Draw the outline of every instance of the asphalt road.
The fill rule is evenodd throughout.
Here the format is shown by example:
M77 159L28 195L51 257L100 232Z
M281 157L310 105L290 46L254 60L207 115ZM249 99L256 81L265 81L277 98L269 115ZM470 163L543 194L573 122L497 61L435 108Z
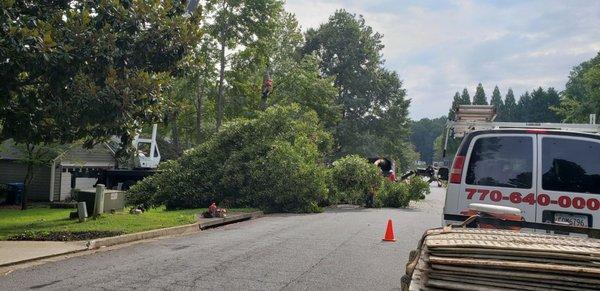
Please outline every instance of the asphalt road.
M383 290L398 289L410 249L414 249L423 232L428 228L440 226L444 192L442 188L432 187L432 192L425 200L415 204L409 209L352 209L348 208L329 210L324 213L307 215L274 215L255 220L230 225L186 236L174 237L136 244L121 248L71 258L15 271L0 278L0 290L35 289L149 289L286 290ZM388 217L393 219L397 242L381 242Z

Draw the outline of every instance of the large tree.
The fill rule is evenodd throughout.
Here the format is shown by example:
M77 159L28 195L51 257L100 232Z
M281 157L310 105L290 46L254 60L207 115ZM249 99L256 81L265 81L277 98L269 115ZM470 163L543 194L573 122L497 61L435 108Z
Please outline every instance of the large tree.
M522 122L528 122L530 118L531 110L533 109L531 100L532 100L530 93L527 90L525 93L520 96L517 104L516 113L516 117L515 121Z
M499 121L509 122L513 122L517 120L517 105L515 97L512 88L509 88L507 93L505 97L504 104L501 108L500 110L500 114L498 120Z
M455 116L455 113L454 108L456 108L460 103L461 102L461 98L459 92L457 91L454 96L453 99L451 106L450 110L449 108L448 119L450 120L454 120Z
M557 91L552 88L545 90L539 86L538 89L534 90L531 92L526 92L521 96L517 105L516 112L515 121L522 122L559 122L560 118L551 108L557 105L560 101Z
M570 74L565 90L562 92L560 104L555 107L554 109L564 121L571 122L588 122L589 114L595 114L600 117L600 51L595 57L573 68Z
M269 28L244 46L231 51L227 57L228 67L225 73L226 87L224 94L223 115L224 120L231 120L239 117L254 118L267 107L272 105L297 103L305 107L315 110L326 127L330 129L339 121L341 109L335 103L337 89L333 84L333 77L321 77L318 59L312 55L303 56L298 50L304 45L304 38L294 15L281 10L267 24ZM213 36L205 34L201 42L192 53L182 63L180 69L184 74L170 97L176 100L175 110L169 111L177 115L177 120L169 119L169 124L163 127L163 132L170 136L170 143L162 145L171 148L175 151L177 138L175 128L179 129L182 148L188 148L207 140L214 131L217 117L216 103L218 95L219 63L219 44ZM265 74L271 83L268 92L264 92Z
M475 105L488 105L488 104L484 89L481 83L479 83L476 89L475 95L474 95L472 104Z
M448 119L450 120L454 120L455 118L456 112L455 112L459 105L470 105L471 103L469 94L466 88L464 88L462 96L461 94L460 96L458 92L455 93L451 107L449 110Z
M278 104L298 103L316 111L323 122L330 128L340 118L340 111L335 104L337 90L333 83L333 77L320 77L318 59L312 55L302 55L299 51L304 43L304 38L294 15L283 11L276 18L270 34L265 35L232 57L232 69L227 76L230 83L230 89L229 94L237 98L228 105L227 115L233 117L255 115L257 110L263 111L266 107ZM264 86L266 81L270 83L268 87Z
M33 1L0 1L0 56L2 60L0 71L0 109L1 139L12 138L16 143L25 145L28 164L22 208L26 208L27 194L32 177L32 162L48 144L69 143L83 139L87 147L106 139L112 135L119 135L124 145L129 143L142 123L156 121L164 111L163 92L179 62L196 41L200 34L198 28L199 14L184 15L183 6L175 5L173 1Z
M271 34L274 25L276 25L277 17L283 9L283 2L279 0L262 0L250 1L228 0L208 0L203 7L207 16L204 25L207 31L215 40L218 44L219 75L217 83L218 92L216 98L216 130L218 131L222 124L224 116L224 108L226 85L226 70L229 60L227 52L237 50L244 47L261 46L255 42L260 42L265 36Z
M405 97L405 92L396 73L383 69L383 60L381 54L383 47L382 36L365 23L365 19L343 10L338 10L323 24L316 29L309 29L306 34L306 43L303 49L305 55L315 54L319 58L321 72L326 76L335 77L334 83L338 90L337 102L342 106L342 120L335 130L335 136L340 146L338 154L342 155L356 153L364 155L388 155L399 158L411 156L403 143L407 141L407 110L409 102Z
M461 103L459 104L469 105L471 104L471 100L469 92L468 92L467 88L464 88L461 95Z
M497 117L500 117L502 113L501 113L503 105L503 102L500 91L497 85L494 88L490 102L490 105L493 105L495 108L497 112Z

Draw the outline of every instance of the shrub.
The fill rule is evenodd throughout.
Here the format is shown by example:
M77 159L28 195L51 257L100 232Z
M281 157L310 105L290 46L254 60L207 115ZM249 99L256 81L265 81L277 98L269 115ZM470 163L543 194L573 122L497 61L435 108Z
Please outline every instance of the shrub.
M130 187L125 196L125 201L128 206L136 206L141 205L146 208L161 206L164 202L161 196L159 195L161 187L168 182L167 178L172 178L177 171L176 167L178 166L177 162L171 160L161 163L159 169L162 173L149 176Z
M310 162L312 158L304 156L305 147L311 147L310 143L306 142L299 142L294 145L287 142L277 142L269 152L266 157L267 161L280 166L258 167L252 174L253 180L259 185L266 185L257 193L251 195L259 199L259 207L268 211L275 212L314 212L316 204L323 200L327 194L326 172L326 168L322 165ZM307 150L309 152L316 152L315 148Z
M376 197L375 202L377 207L386 207L403 208L409 206L410 201L416 201L424 199L426 194L430 193L429 185L420 177L414 177L406 182L391 182L387 179L382 182L382 186Z
M408 190L410 198L410 200L416 201L421 200L425 198L425 195L430 193L430 189L429 184L420 177L416 176L417 177L412 177L408 182Z
M392 182L386 179L382 183L381 190L377 193L376 198L376 206L380 207L384 207L403 208L408 206L411 199L409 192L409 187L407 184L399 182Z
M145 208L149 208L154 206L155 195L157 191L157 184L154 180L155 176L151 176L146 178L143 180L138 182L129 188L126 193L125 197L125 201L126 205L132 206L136 206L141 205Z
M370 163L365 159L356 155L348 155L334 162L331 171L331 181L334 191L334 195L330 201L337 203L341 202L355 204L362 204L365 200L366 196L368 192L378 188L381 182L382 178L380 169L375 165Z
M144 180L139 187L135 187L129 192L141 197L141 193L151 192L153 203L165 204L168 209L207 207L211 202L230 207L258 207L267 211L300 212L313 212L317 210L316 206L327 196L327 171L323 164L323 157L330 148L332 143L331 136L321 126L315 112L301 109L297 104L288 106L274 106L258 114L257 118L252 120L240 119L226 124L222 130L200 145L185 152L179 160L168 164L162 172Z

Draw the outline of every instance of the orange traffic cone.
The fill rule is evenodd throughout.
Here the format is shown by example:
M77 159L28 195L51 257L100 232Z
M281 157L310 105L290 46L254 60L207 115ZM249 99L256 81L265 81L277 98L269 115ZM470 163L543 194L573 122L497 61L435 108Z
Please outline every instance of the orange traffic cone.
M387 225L387 227L385 235L383 239L381 240L385 241L388 241L395 242L394 234L393 229L393 224L391 219L389 219Z

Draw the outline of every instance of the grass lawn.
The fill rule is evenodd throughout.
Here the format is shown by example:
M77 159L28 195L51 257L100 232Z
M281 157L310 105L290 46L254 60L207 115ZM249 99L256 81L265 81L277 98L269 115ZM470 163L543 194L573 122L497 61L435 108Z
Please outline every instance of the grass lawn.
M29 209L24 211L13 209L0 209L0 240L6 240L8 236L19 234L26 232L83 231L120 231L126 233L131 233L154 229L169 227L193 223L196 221L196 215L206 211L206 209L191 209L170 211L166 211L164 207L152 209L141 214L136 215L130 214L126 211L121 213L111 214L106 213L97 219L88 219L88 221L80 224L77 219L73 220L69 219L69 213L75 209L52 209L46 206L33 206ZM254 209L228 209L229 213L238 212L248 212L256 210Z

